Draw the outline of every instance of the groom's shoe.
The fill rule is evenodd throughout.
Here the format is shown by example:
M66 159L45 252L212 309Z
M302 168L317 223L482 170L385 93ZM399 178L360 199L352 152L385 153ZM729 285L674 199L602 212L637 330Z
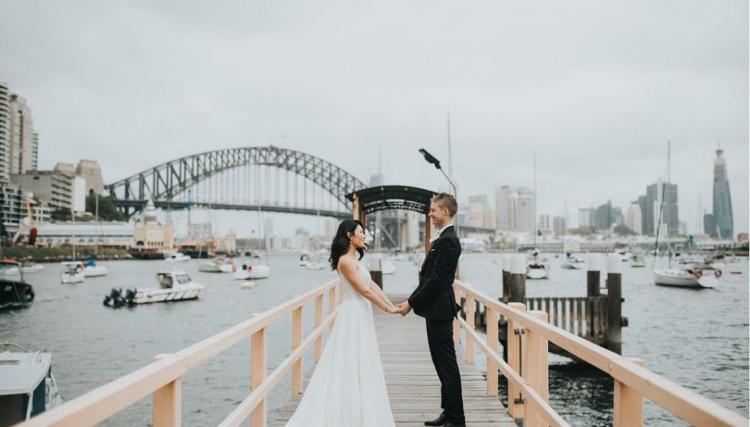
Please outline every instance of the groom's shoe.
M444 424L444 427L466 427L465 424L456 424L449 422L448 422Z
M425 421L424 424L426 426L444 426L447 418L444 412L442 412L439 416L439 417L434 420L430 421Z

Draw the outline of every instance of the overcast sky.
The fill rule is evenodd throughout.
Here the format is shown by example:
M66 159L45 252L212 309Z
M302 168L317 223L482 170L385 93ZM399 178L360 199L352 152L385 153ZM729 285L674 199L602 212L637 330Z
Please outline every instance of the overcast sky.
M446 1L312 2L290 1L16 1L0 0L0 79L28 100L40 138L40 168L51 168L57 161L99 160L108 183L165 161L210 149L274 144L311 153L337 164L365 181L377 170L378 147L382 147L385 182L437 188L445 184L441 175L422 160L416 150L423 146L447 164L446 114L452 115L453 171L462 196L487 192L493 202L495 185L533 186L533 155L538 153L538 213L561 214L566 200L569 210L607 202L624 207L665 172L667 141L672 141L672 181L679 185L680 218L697 232L699 195L710 212L714 150L719 142L725 150L734 205L735 232L748 231L748 1L732 1Z

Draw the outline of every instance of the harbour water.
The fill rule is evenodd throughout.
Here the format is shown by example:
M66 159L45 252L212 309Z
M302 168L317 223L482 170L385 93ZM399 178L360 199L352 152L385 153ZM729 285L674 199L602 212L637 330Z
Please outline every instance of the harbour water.
M297 256L271 256L272 278L258 281L255 289L242 289L230 274L198 273L198 261L173 265L160 261L109 261L110 276L88 279L79 285L59 285L60 265L48 263L42 272L25 276L35 286L36 300L29 308L0 313L0 339L53 353L53 369L63 398L68 400L150 363L155 355L179 350L336 277L329 270L311 271L297 266ZM741 275L725 274L718 289L698 290L664 288L653 285L650 269L623 269L623 315L629 317L630 325L623 330L623 355L644 358L647 368L748 417L748 260L743 258L739 263L727 265L726 270L739 270ZM189 426L217 425L247 394L249 381L249 344L237 346L191 372L183 380L183 424ZM611 425L612 399L612 380L595 370L556 356L550 356L550 398L552 406L574 425ZM102 306L102 298L113 287L152 286L155 272L175 267L185 270L206 288L201 300L113 310ZM501 292L499 254L465 254L461 261L461 278L489 295L496 296ZM585 296L585 271L559 269L559 261L551 256L552 268L549 280L527 282L527 296ZM291 323L289 317L269 328L269 367L275 367L289 353ZM408 262L396 262L396 274L385 277L385 291L391 294L407 294L415 286L417 266ZM150 425L150 399L146 399L104 423L113 426ZM645 423L649 425L684 425L678 420L647 402ZM288 376L276 389L269 402L270 412L284 404L290 395ZM312 306L307 306L304 315L305 335L312 329ZM312 368L312 354L306 354L305 370Z

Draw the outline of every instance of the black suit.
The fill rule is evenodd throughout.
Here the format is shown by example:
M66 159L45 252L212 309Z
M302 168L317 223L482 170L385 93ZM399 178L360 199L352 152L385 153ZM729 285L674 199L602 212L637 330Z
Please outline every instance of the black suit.
M418 287L407 300L416 314L425 318L430 352L434 365L441 382L441 405L449 422L457 424L465 424L460 377L453 340L453 320L460 307L456 304L453 288L453 283L461 250L460 242L452 226L446 228L432 244L420 271Z

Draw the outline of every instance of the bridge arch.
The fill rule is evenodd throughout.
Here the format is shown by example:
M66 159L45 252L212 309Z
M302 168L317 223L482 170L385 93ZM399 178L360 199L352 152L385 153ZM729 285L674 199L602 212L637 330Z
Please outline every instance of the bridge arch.
M231 169L247 165L268 166L291 172L316 184L334 197L341 205L341 213L349 211L351 205L345 195L365 187L364 183L347 171L319 157L300 151L270 146L242 147L215 150L191 155L172 160L144 170L131 176L105 186L111 196L128 218L135 211L141 210L148 200L153 200L158 206L160 202L169 202L203 180Z

